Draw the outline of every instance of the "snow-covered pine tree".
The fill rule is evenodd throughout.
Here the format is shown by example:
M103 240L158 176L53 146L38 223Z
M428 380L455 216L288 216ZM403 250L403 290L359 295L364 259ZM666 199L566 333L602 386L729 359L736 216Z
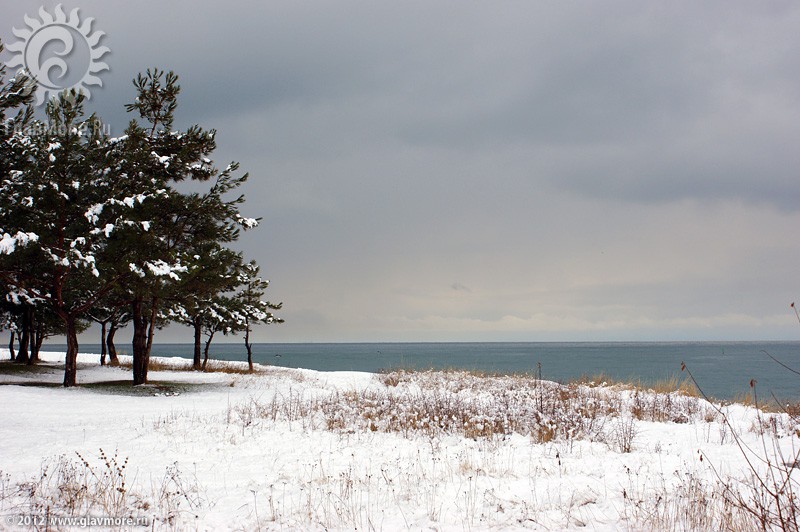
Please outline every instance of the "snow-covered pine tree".
M186 258L187 271L182 277L182 281L176 288L176 296L166 314L167 319L192 327L194 333L193 368L197 370L203 369L203 356L202 339L204 332L213 327L217 333L214 321L209 319L215 308L223 304L218 297L235 289L238 278L238 272L242 265L242 255L222 246L217 242L200 242L194 250L194 254Z
M201 329L206 338L204 348L203 355L202 370L206 370L209 358L210 348L212 341L217 333L221 333L225 335L236 333L242 330L244 320L237 310L234 299L230 296L225 294L217 294L206 304L201 315Z
M93 207L115 197L114 184L109 177L105 148L107 142L94 115L84 120L84 96L71 90L48 102L46 123L31 120L25 128L16 128L5 142L12 153L12 163L7 169L0 190L0 275L10 291L6 296L15 303L48 307L63 320L67 345L64 386L76 385L79 319L116 281L110 277L101 280L99 271L104 268L109 257L106 252L109 234L103 229L109 217L119 216L116 210L126 210L126 205L100 212Z
M253 325L260 324L283 323L284 320L275 316L272 311L282 309L282 303L275 304L263 299L269 284L268 280L263 279L259 276L260 268L255 261L250 261L241 268L239 279L239 289L235 297L237 311L243 321L241 325L244 332L244 342L246 349L249 368L253 372L252 347L250 336Z
M25 157L21 150L13 148L9 141L15 131L26 129L30 124L32 117L32 109L29 105L32 99L35 86L25 72L21 71L13 78L5 81L6 65L0 62L0 186L17 173ZM5 281L5 268L11 269L13 261L7 257L0 259L0 280L3 288L2 315L3 328L9 330L11 335L9 346L11 360L15 360L14 341L19 329L19 324L22 314L22 305L11 300L12 288ZM27 349L26 354L19 362L27 362ZM0 41L0 54L4 48L2 41ZM0 238L5 237L4 233L0 230Z
M137 112L141 121L133 120L116 144L114 157L119 162L114 171L120 182L128 183L128 189L144 190L144 194L158 197L156 201L138 202L134 197L133 218L128 218L124 225L114 225L117 271L126 278L123 284L129 295L133 327L133 382L140 385L146 382L151 346L158 321L175 302L184 298L184 278L190 277L189 264L204 246L227 243L238 239L239 229L254 226L258 221L240 216L238 207L244 200L243 195L227 201L222 197L245 181L248 175L233 177L239 166L233 162L220 172L209 158L216 147L215 132L193 126L184 131L173 131L174 115L180 90L177 75L157 70L149 70L134 81L137 93L135 102L127 106L128 111ZM176 189L176 184L186 180L213 183L206 193L182 193Z
M5 63L0 63L0 180L4 180L18 167L23 156L19 150L13 148L8 142L15 131L27 130L31 123L34 111L30 105L36 87L34 81L24 71L20 71L12 78L5 80L6 68ZM4 49L4 45L0 40L0 54Z
M133 383L146 383L150 352L161 309L186 295L180 291L182 276L189 273L188 265L200 250L236 241L240 230L256 226L258 220L242 217L237 206L244 201L243 195L227 201L223 196L243 183L248 176L233 177L239 166L233 163L220 172L208 157L215 148L214 133L194 126L184 131L172 130L179 88L175 74L154 70L134 80L138 95L128 111L137 111L143 123L133 119L122 137L112 140L103 135L97 117L83 118L83 95L68 92L48 103L46 124L33 120L29 109L6 121L4 112L29 101L30 83L24 76L0 87L0 110L3 120L0 167L0 281L6 285L8 301L17 305L48 306L64 321L67 346L64 386L76 384L79 319L112 291L129 307L133 323ZM174 185L187 179L213 183L205 194L179 192Z

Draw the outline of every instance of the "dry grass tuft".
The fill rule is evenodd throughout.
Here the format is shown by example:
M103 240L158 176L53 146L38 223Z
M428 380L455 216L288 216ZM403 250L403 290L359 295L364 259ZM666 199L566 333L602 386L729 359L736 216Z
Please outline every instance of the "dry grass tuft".
M570 381L570 384L594 387L610 387L620 389L634 390L652 392L662 394L679 393L686 396L695 397L700 397L700 393L689 378L680 378L676 374L666 379L661 379L648 383L641 380L631 381L623 381L610 376L604 373L594 375L583 375L575 379Z
M38 476L12 486L9 476L0 474L1 500L13 510L25 515L82 517L96 515L135 519L145 524L151 523L154 528L160 523L169 527L174 527L185 512L195 510L205 504L195 478L188 478L174 465L168 467L162 481L151 486L153 491L149 496L137 486L130 486L129 478L128 458L120 458L117 452L110 456L101 448L97 456L75 453L74 457L62 455L44 462Z
M177 362L172 360L156 358L151 358L148 367L148 371L193 371L192 362ZM131 370L133 369L133 363L131 357L127 357L124 359L120 360L118 367Z
M605 442L623 452L632 452L637 431L636 424L639 420L668 420L675 421L704 420L705 411L700 400L677 393L636 392L635 400L625 399L626 391L580 385L564 385L524 375L485 376L463 371L414 371L398 370L379 375L378 380L384 386L355 391L337 392L321 397L275 397L267 401L254 399L237 409L234 417L243 420L243 426L255 426L261 420L302 421L304 425L339 431L391 432L407 436L422 434L431 437L450 434L475 439L501 438L514 433L525 435L537 443L580 439Z
M251 372L246 362L234 361L209 360L206 367L203 371L207 373L220 373L246 375L260 373L266 373L267 369L264 367L256 364Z
M247 374L264 373L268 371L267 367L255 363L253 371L251 372L246 362L236 361L208 360L206 367L203 371L207 373ZM195 371L192 361L178 361L156 357L150 360L148 368L149 371L162 371L185 372ZM128 359L120 362L119 367L127 369L132 369L132 360Z

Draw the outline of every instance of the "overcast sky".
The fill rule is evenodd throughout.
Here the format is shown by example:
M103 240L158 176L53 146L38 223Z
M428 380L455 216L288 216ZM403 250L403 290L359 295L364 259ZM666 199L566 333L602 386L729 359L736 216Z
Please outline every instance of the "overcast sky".
M106 34L100 44L110 47L103 88L92 90L91 104L119 135L128 121L123 106L133 98L131 78L151 65L177 71L183 84L177 126L197 124L218 130L217 164L238 160L249 174L245 214L263 217L262 227L245 234L239 246L271 280L270 299L284 302L285 324L258 330L257 341L694 340L799 339L800 326L788 305L800 296L800 4L789 1L651 2L357 1L136 1L64 1ZM11 27L25 28L24 13L34 17L42 4L52 13L57 2L4 0L0 7L0 35L7 44L15 41ZM190 341L190 330L172 327L156 340Z

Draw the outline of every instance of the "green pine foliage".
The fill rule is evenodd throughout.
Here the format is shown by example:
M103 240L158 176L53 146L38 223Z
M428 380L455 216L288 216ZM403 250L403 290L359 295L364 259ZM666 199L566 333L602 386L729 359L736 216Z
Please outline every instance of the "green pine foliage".
M267 284L254 280L259 268L226 246L238 240L241 231L258 226L258 219L243 217L239 210L245 198L234 193L248 178L234 161L220 170L212 160L216 131L193 126L181 131L173 128L180 87L175 73L152 69L134 79L136 98L127 108L134 116L121 138L110 138L103 133L98 116L86 116L84 95L67 91L47 105L47 121L34 120L30 104L33 82L22 74L6 82L0 73L0 114L4 127L0 134L0 288L4 291L3 324L8 329L31 329L13 317L26 308L44 317L45 311L61 319L68 344L64 386L76 385L77 332L87 318L111 327L111 334L128 319L133 323L133 383L146 384L150 352L156 330L172 320L192 326L207 338L206 353L215 334L245 333L247 345L252 324L279 321L270 312L280 307L261 300ZM200 192L183 192L176 186L186 180L200 184Z
M282 303L273 304L263 298L270 281L263 279L259 276L260 269L255 261L251 261L241 269L239 280L240 288L235 297L236 306L243 322L244 342L247 353L248 363L251 371L253 370L252 349L252 344L250 340L250 334L253 326L259 324L284 323L283 319L274 315L272 311L282 309Z
M86 215L99 200L109 194L112 183L104 169L105 155L102 148L106 140L96 126L96 116L84 117L84 96L73 91L64 93L47 105L47 122L30 121L33 133L25 130L15 130L6 143L14 153L15 167L8 171L0 188L0 226L3 234L2 277L9 289L8 297L12 302L49 308L64 321L68 346L64 386L75 385L76 371L78 320L113 283L111 278L100 279L100 269L105 267L109 257L105 252L107 236L100 228L114 213L112 209L90 216Z

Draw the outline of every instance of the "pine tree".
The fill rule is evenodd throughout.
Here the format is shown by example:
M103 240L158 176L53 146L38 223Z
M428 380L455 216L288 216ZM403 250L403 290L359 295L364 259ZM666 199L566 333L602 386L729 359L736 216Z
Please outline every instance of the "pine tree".
M247 353L247 358L250 371L253 371L252 346L250 339L250 334L254 325L259 324L283 323L284 320L275 316L271 311L282 309L282 303L274 304L266 300L262 299L270 282L259 277L260 268L255 261L251 261L242 268L239 278L240 288L235 297L238 312L243 322L241 325L244 332L244 342Z
M244 201L243 195L229 201L222 197L245 181L248 175L233 177L239 166L233 162L220 172L209 158L216 147L214 130L206 131L195 125L184 131L174 131L172 127L180 89L175 73L150 70L133 81L138 93L135 102L127 106L128 111L138 113L143 123L133 120L116 146L114 156L119 162L113 172L131 189L145 190L158 199L151 202L135 202L133 223L114 226L118 273L123 276L130 303L133 327L133 384L146 383L151 348L158 320L184 296L186 282L195 274L189 268L201 250L238 239L240 229L255 225L257 221L239 215L238 205ZM175 185L186 180L212 183L207 193L180 193Z
M195 249L195 253L187 259L187 271L181 283L176 287L176 296L171 307L166 314L166 318L191 327L194 333L193 368L197 370L203 369L203 357L202 338L208 323L207 317L215 305L219 304L218 296L231 291L236 287L238 272L242 265L241 254L220 246L217 242L208 242Z
M133 321L133 384L145 384L155 329L163 323L165 307L200 310L213 317L228 313L226 320L206 321L207 347L216 332L233 332L242 320L233 307L231 292L236 286L242 257L224 247L238 238L240 230L257 226L258 220L243 217L238 210L245 197L225 198L247 179L247 174L235 178L239 166L233 162L220 172L208 157L215 150L215 132L194 126L179 132L172 129L179 90L175 74L152 70L134 80L138 96L126 109L139 114L139 120L132 120L121 138L111 139L102 134L98 117L83 118L84 97L71 91L48 103L46 124L33 120L29 106L2 123L13 126L0 131L0 276L9 304L20 311L24 324L17 328L28 346L31 332L36 346L52 328L40 317L45 310L62 319L67 343L64 386L76 385L78 335L86 315L110 327L104 343L114 357L113 334L127 316ZM0 119L7 110L30 102L30 82L24 76L0 86ZM181 193L175 186L185 180L212 183L205 193Z
M98 210L95 206L115 197L115 185L107 170L106 146L108 141L103 135L95 115L83 119L84 95L70 91L47 103L47 123L31 122L32 130L15 130L6 142L15 156L0 189L0 233L4 234L0 247L0 275L10 290L8 297L16 304L48 307L63 320L67 345L64 386L76 385L79 320L116 281L111 277L99 282L100 272L109 258L107 253L108 233L104 229L110 217L116 217L128 207L122 203L114 209Z
M24 159L23 151L12 147L10 141L15 131L25 131L30 125L33 112L30 106L35 88L32 80L22 71L8 81L5 80L6 65L0 62L0 186L4 186L6 181L17 175ZM14 348L14 341L18 331L19 320L22 306L12 301L12 288L5 282L6 270L22 268L21 260L12 260L6 256L0 263L0 277L3 281L3 290L4 300L0 302L2 310L2 328L10 332L9 350L12 361L16 360ZM13 237L4 231L0 221L0 240L9 243ZM0 54L5 47L0 40ZM0 247L0 254L5 254L5 247Z
M6 65L0 62L0 180L4 180L13 172L17 172L20 164L24 157L20 150L13 148L8 142L15 131L25 131L29 129L33 115L31 104L36 87L35 82L23 71L18 72L15 76L7 81L5 79ZM0 40L0 54L4 49L4 45Z
M206 338L202 366L202 370L206 370L209 358L210 347L214 337L218 332L226 335L238 332L242 330L243 322L242 317L237 311L234 300L230 297L222 294L218 294L210 300L203 310L201 317L201 329Z

